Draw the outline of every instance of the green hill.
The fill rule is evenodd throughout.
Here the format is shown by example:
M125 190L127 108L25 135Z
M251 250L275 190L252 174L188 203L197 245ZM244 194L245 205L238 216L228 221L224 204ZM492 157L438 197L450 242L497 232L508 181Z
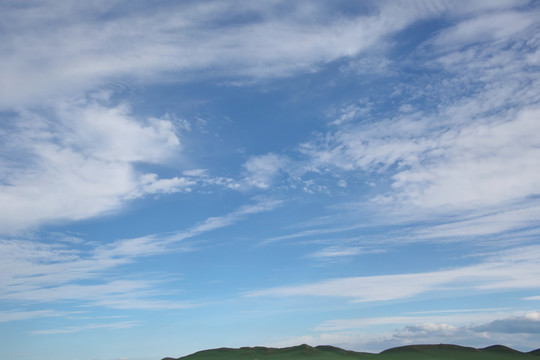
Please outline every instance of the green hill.
M537 349L532 351L528 354L539 356L540 356L540 349Z
M540 356L540 348L535 350L534 350L528 353L530 354L538 356Z
M529 353L525 353L500 345L496 345L481 349L469 347L465 347L454 345L441 344L439 345L414 345L395 348L384 351L377 356L377 360L432 360L451 360L455 359L464 360L525 360L539 359L539 357Z
M292 360L296 359L323 360L350 360L369 359L374 358L375 354L361 353L345 350L330 346L323 346L313 347L304 344L295 347L279 348L253 347L245 347L237 349L223 348L202 351L177 359L186 360Z
M447 344L431 345L412 345L393 348L384 351L378 354L349 351L331 346L320 346L314 347L304 344L298 346L283 348L251 347L244 347L237 349L223 348L201 351L178 359L166 358L162 360L540 360L540 349L528 353L524 353L501 345L496 345L480 349Z

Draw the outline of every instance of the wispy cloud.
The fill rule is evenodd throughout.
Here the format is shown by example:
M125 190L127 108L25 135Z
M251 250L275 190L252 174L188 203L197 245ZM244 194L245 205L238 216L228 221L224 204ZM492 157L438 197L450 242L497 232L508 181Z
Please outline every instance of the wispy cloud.
M335 246L330 246L309 254L306 256L317 259L324 260L350 257L360 255L378 253L384 252L384 249L376 248L372 248L357 246L345 246L337 245Z
M537 13L534 11L528 12L506 11L500 12L491 12L460 22L456 25L444 31L435 38L434 43L446 49L451 48L460 47L480 42L491 41L504 41L535 24Z
M298 232L290 234L269 238L264 240L259 243L260 246L266 245L280 241L285 240L306 237L322 235L344 232L355 230L362 228L367 226L362 224L363 225L355 225L343 227L325 228L313 229L305 230Z
M333 2L327 1L315 3L301 2L266 1L256 6L234 1L226 3L211 1L203 3L180 3L165 7L152 7L130 12L117 12L115 7L123 5L122 1L106 6L82 5L69 1L65 5L50 1L39 1L25 7L19 7L9 2L2 5L7 30L3 35L8 41L2 41L1 96L4 106L39 101L46 97L65 94L70 91L84 91L108 81L121 81L126 78L146 81L158 78L165 72L179 72L180 78L211 70L218 75L232 75L253 79L285 76L297 72L313 71L317 66L345 56L352 56L378 43L384 36L401 29L417 20L446 10L444 6L427 6L420 1L407 5L395 4L400 10L383 4L370 4L371 7L380 7L380 15L375 17L359 15L362 20L346 16L328 17L328 13L334 8ZM227 21L241 18L250 13L250 21ZM211 24L223 24L219 29Z
M436 292L469 291L481 292L514 289L534 289L540 286L540 267L536 259L540 249L537 245L498 252L476 264L448 270L441 270L429 272L340 278L326 280L318 282L293 286L286 286L247 292L244 296L251 297L324 297L348 298L356 302L368 302L398 300L423 296Z
M131 328L136 326L140 326L141 323L138 321L123 321L125 322L120 322L101 324L91 324L80 326L69 327L57 329L34 330L29 333L36 335L50 335L59 334L76 333L84 331L97 330L113 330Z
M485 12L501 10L516 6L516 2L479 3L456 10L449 1L439 1L432 5L419 0L407 3L367 2L362 10L349 15L329 16L337 6L333 1L305 2L264 1L256 6L236 1L224 3L216 1L176 3L166 7L144 7L127 11L116 11L126 1L118 1L112 4L81 4L71 1L60 4L53 1L35 1L24 8L5 1L1 8L8 29L2 34L2 57L0 69L2 107L34 102L76 91L85 91L110 81L152 81L166 73L176 72L182 81L202 75L203 71L211 71L218 76L233 76L254 79L280 77L300 72L315 71L318 66L340 58L354 56L374 46L380 47L387 36L419 20L447 13L460 17ZM471 21L445 35L444 42L457 41L465 30L472 30L479 36L487 32L482 24L494 24L486 15L484 20ZM518 31L525 26L521 12L512 18L509 14L493 15L511 25L498 27ZM250 21L234 21L249 16ZM503 35L510 35L513 31L506 31ZM218 28L211 24L223 24ZM378 16L369 16L375 11Z
M372 213L376 219L404 223L422 221L425 228L410 235L418 241L440 238L459 240L468 237L495 235L537 226L536 198L540 192L540 174L537 170L540 142L531 134L538 133L540 79L535 69L538 38L534 11L493 12L472 17L436 36L437 41L428 41L420 46L425 52L415 52L413 60L427 65L434 74L427 82L422 79L405 84L395 80L396 99L405 98L407 102L384 113L372 113L369 106L348 103L334 113L327 131L300 145L298 150L304 156L305 168L317 171L319 181L325 181L324 174L350 179L374 178L381 181L371 194L371 204L360 198L356 210ZM515 26L505 27L491 20L499 17L507 21L521 20ZM361 98L358 103L374 103L376 98ZM471 37L467 30L467 43L462 35L463 29L474 30ZM502 32L494 39L493 25ZM421 111L416 110L416 102L421 102Z
M50 317L56 317L63 316L67 315L67 313L50 310L31 310L27 311L23 310L15 310L11 311L0 311L0 322L18 321L23 320L29 320L37 318Z
M168 294L159 290L163 280L148 280L144 279L130 280L119 279L107 281L96 281L96 279L118 268L139 260L144 257L155 256L173 251L179 253L194 250L187 244L181 244L186 240L217 229L232 225L251 215L275 209L282 201L268 199L244 206L224 216L212 217L186 230L168 234L155 234L137 238L118 240L108 244L97 246L89 251L78 250L65 243L46 244L27 240L0 240L1 273L0 278L0 300L51 303L62 301L68 301L119 309L180 309L198 306L199 302L194 301L162 298ZM91 279L94 283L80 283Z
M430 129L431 119L403 119L356 125L324 138L324 143L303 144L302 151L311 156L316 167L335 167L347 171L384 171L397 164L397 172L392 175L392 192L376 201L399 201L423 208L468 209L518 200L537 194L538 173L536 169L537 140L529 134L536 132L538 110L532 107L507 120L497 119L487 119L462 126L460 130Z
M527 201L525 204L509 205L497 211L493 209L487 213L477 212L453 222L450 221L440 225L426 226L413 232L413 236L417 239L428 238L426 239L445 238L455 241L465 238L498 234L514 231L520 233L525 232L531 235L538 232L537 225L540 218L539 214L540 208L532 201ZM529 232L534 229L533 233Z

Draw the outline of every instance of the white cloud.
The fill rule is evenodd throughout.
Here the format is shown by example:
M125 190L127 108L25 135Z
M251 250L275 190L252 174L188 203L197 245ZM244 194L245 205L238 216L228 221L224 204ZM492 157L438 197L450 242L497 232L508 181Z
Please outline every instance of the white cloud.
M430 149L425 148L418 154L421 164L413 165L410 169L401 171L394 175L393 187L398 190L403 199L423 207L455 206L461 207L494 205L522 199L540 193L540 174L537 170L537 160L540 156L539 143L531 134L540 130L540 124L537 120L540 115L540 109L529 109L521 112L513 119L502 123L498 122L487 124L474 124L463 128L458 131L446 131L433 140L437 143Z
M179 192L189 192L192 190L192 186L197 184L197 181L189 178L183 177L176 177L168 179L159 179L157 174L146 174L140 177L141 185L137 192L132 195L135 197L139 197L145 194L155 194L166 193L164 194Z
M491 235L515 231L521 233L533 232L534 235L538 233L537 225L540 218L540 208L531 202L524 204L519 204L513 208L509 205L501 209L494 209L490 212L482 213L477 213L465 219L460 219L454 222L450 221L440 225L426 226L413 232L412 236L418 240L423 239L444 238L457 240L469 237ZM511 239L507 237L507 242Z
M278 287L247 292L244 296L251 297L327 297L348 298L356 302L369 302L399 300L410 298L418 298L434 292L472 291L476 292L497 291L516 289L535 289L540 287L540 267L537 260L540 250L539 246L529 246L494 253L488 258L476 264L452 269L427 272L340 278L325 280L307 284Z
M18 321L23 320L29 320L37 318L48 317L54 317L63 316L67 313L58 312L53 310L34 310L32 311L0 311L0 322Z
M160 310L192 308L201 304L197 302L168 297L170 292L161 292L163 280L139 279L135 280L109 277L103 280L97 280L123 266L147 257L173 252L178 253L193 251L193 246L185 242L186 240L223 227L229 226L251 215L273 210L283 202L277 200L263 199L252 204L243 206L228 214L212 217L183 231L179 231L167 234L153 234L137 238L121 239L102 245L95 245L92 249L84 251L80 249L79 245L68 242L43 243L20 239L0 239L0 299L6 301L46 303L66 302L119 309L155 309ZM23 312L0 314L0 320L9 321L34 316L54 316L55 312ZM172 282L172 274L168 274L167 280Z
M369 177L382 179L380 186L374 190L371 205L362 202L362 209L387 219L391 216L396 221L427 219L441 225L426 228L414 234L417 241L432 238L460 239L464 237L493 235L537 226L536 198L540 193L540 174L538 167L540 142L533 134L538 133L540 112L538 108L540 79L534 68L534 60L539 39L534 20L534 11L500 11L517 4L509 2L494 2L492 7L486 2L476 3L463 9L446 9L453 15L457 25L439 34L437 40L423 44L409 59L422 63L434 72L428 81L421 79L402 83L396 80L396 100L403 96L407 102L384 113L371 114L368 107L357 113L358 108L346 103L335 115L334 127L299 146L299 151L307 158L305 167L321 174L346 175L347 179ZM455 33L460 27L473 27L478 34L470 45L458 41ZM517 23L503 30L508 32L494 39L486 28L499 25L494 18ZM407 111L416 107L417 100L421 103L421 112ZM441 38L453 34L452 47L444 47L452 41ZM361 101L378 101L374 98ZM445 8L448 3L440 2Z
M310 157L317 168L329 168L336 167L346 171L382 172L394 165L399 166L392 178L393 196L400 201L427 208L454 207L460 209L498 204L518 200L540 193L540 174L537 170L537 160L540 156L538 139L532 135L540 130L538 119L540 110L531 108L520 112L509 120L486 119L486 121L474 122L453 130L431 129L431 119L413 119L389 120L347 127L324 139L324 143L304 143L301 150Z
M120 296L128 298L138 298L133 296L150 288L150 283L143 281L133 281L124 280L120 281L115 281L93 285L87 285L69 284L51 287L30 287L29 284L25 284L30 290L8 291L0 297L4 300L35 301L49 303L61 300L66 301L85 301L92 302L96 299L109 298L114 298Z
M120 322L101 324L91 324L80 326L75 326L58 329L32 330L34 331L29 332L34 335L41 335L62 334L75 333L83 331L96 330L111 330L131 328L137 326L141 325L140 321L123 321L125 322Z
M540 334L540 312L533 312L520 316L512 317L504 319L496 320L489 323L473 327L473 331L484 332L491 332L512 334L516 333L521 334Z
M190 169L192 170L187 170L183 171L183 174L187 176L197 177L206 176L208 169Z
M39 104L48 99L95 88L104 83L116 83L155 80L173 74L176 79L185 81L198 76L206 76L209 71L218 76L246 77L252 79L286 76L294 73L314 71L318 66L340 58L354 56L374 46L380 47L385 37L421 19L436 17L452 9L452 1L422 2L369 2L365 4L366 12L347 15L337 11L332 1L308 2L264 1L256 5L238 1L226 1L185 2L152 7L141 6L140 10L116 11L125 1L82 5L75 1L42 1L29 2L24 8L12 2L3 2L1 8L6 29L0 37L0 51L3 55L0 61L0 107L7 107L32 103ZM493 4L483 2L473 5L460 5L461 15L493 9L502 9L519 4L498 2ZM250 21L234 21L250 14ZM216 23L225 24L217 28Z
M535 11L528 12L506 11L504 12L488 13L459 23L453 27L444 31L435 38L436 45L446 48L466 45L484 41L505 41L510 37L526 29L535 23L538 15Z
M362 228L367 226L363 224L361 225L355 225L343 227L333 228L322 228L305 230L295 233L269 238L264 240L259 243L260 246L266 245L283 240L300 238L305 237L322 235L343 232ZM321 222L317 222L318 224Z
M306 256L322 260L349 257L366 254L370 254L383 252L385 250L379 249L373 249L356 246L345 246L337 245L333 246L330 246L309 254Z
M394 334L395 337L400 337L409 341L416 338L421 337L441 337L441 338L453 336L460 331L457 327L449 324L431 323L422 323L424 324L410 325L406 326L403 330Z
M73 103L61 102L58 107L58 116L61 123L60 127L61 134L50 134L54 136L61 137L62 145L71 148L78 148L83 155L111 162L140 162L159 163L165 161L172 156L171 152L179 150L180 142L176 134L172 121L168 119L149 118L144 122L134 118L128 105L124 103L114 106L105 106L99 103L80 100Z
M270 346L290 346L300 343L333 345L352 350L378 352L394 347L415 344L458 344L464 346L482 347L502 343L520 350L527 351L533 350L529 344L535 344L538 323L537 318L539 312L490 312L486 313L482 311L478 313L458 314L455 316L438 316L422 317L402 316L328 321L308 335L294 337L275 341ZM501 333L496 329L491 329L491 324L508 324ZM517 333L512 332L516 327L523 332Z
M468 309L470 310L434 311L427 314L408 314L397 316L369 317L360 318L327 320L317 326L314 330L323 332L368 329L376 327L381 327L386 328L390 325L395 326L414 326L418 330L433 325L442 324L444 327L447 323L451 323L454 328L489 322L495 318L514 316L518 313L514 310L504 309Z
M144 195L188 190L193 182L185 178L159 179L153 174L139 174L135 168L138 162L162 163L176 156L180 150L180 143L172 123L168 120L153 119L146 121L134 118L126 105L109 106L91 101L82 100L75 103L62 103L55 109L54 121L48 120L36 114L23 111L13 120L11 133L0 134L2 139L0 167L3 174L0 185L0 202L10 206L3 206L0 211L0 227L4 233L20 230L50 222L82 219L106 213L121 208L127 199Z
M285 76L301 71L311 71L322 64L344 57L354 57L367 49L384 47L382 39L420 19L435 17L448 12L459 19L468 18L443 34L459 37L461 27L474 28L480 35L492 16L514 23L513 18L520 17L520 31L529 31L533 14L501 11L520 4L504 1L464 4L456 11L449 1L398 3L375 2L367 5L365 12L335 17L332 1L319 3L270 1L255 6L230 2L185 3L119 13L114 11L116 5L89 5L36 1L22 8L9 2L2 4L3 16L9 25L4 36L11 41L0 41L4 55L0 61L1 97L4 108L15 108L25 126L15 127L17 141L24 146L16 151L19 160L33 159L34 168L16 169L12 159L2 159L1 200L14 205L2 217L5 231L13 231L53 221L81 219L120 209L126 199L151 194L190 191L202 173L169 179L153 179L151 174L138 174L133 165L138 162L161 163L178 153L180 145L171 117L134 119L127 104L105 105L112 93L103 90L90 95L94 100L65 101L58 98L93 89L106 82L155 80L166 73L169 80L175 71L181 81L213 68L217 76L259 78ZM512 171L502 172L503 155L510 147L498 147L486 161L476 156L478 147L470 149L463 143L452 145L451 141L473 139L483 130L476 125L462 128L471 134L445 133L428 125L434 117L382 122L375 126L345 127L326 137L327 144L304 144L304 152L312 156L312 161L301 165L284 156L271 153L250 158L245 164L245 178L239 183L226 179L204 179L205 184L220 184L236 190L251 187L269 189L281 173L297 179L307 169L384 170L395 164L402 166L394 179L398 197L423 206L480 201L505 197L520 197L536 191L537 177L530 164L536 155L534 138L506 155L505 162L513 166ZM478 96L466 104L448 106L440 112L470 115L471 109L486 108L478 102L495 103L523 86L523 75L513 82L505 81L503 86L492 86L493 100ZM507 81L533 54L514 60L507 49L497 56L487 48L479 61L468 63L484 65L480 78L486 78L494 62L506 58L505 66L496 67L497 71L505 70ZM366 113L370 106L348 105L334 121L337 126L347 125ZM45 101L55 104L53 118L46 119L23 109L28 104L42 105ZM437 59L439 65L452 69L460 68L459 54L446 53ZM251 21L231 21L219 30L210 25L217 19L232 19L247 13L256 14ZM300 182L306 191L329 191L326 186L306 180ZM431 163L445 150L455 150L442 157L448 162L440 169ZM531 109L528 131L535 132L535 110ZM525 126L527 113L513 122L517 129ZM187 130L191 127L184 121L177 121L177 128ZM506 126L495 121L486 124L489 139L491 126ZM469 173L480 162L484 168ZM524 135L523 131L512 135L510 140ZM457 153L471 155L461 161ZM531 101L531 92L522 96ZM448 191L462 186L461 192ZM533 176L520 176L527 170ZM5 144L2 150L13 152ZM474 179L480 185L470 187ZM495 80L499 73L485 80Z
M369 101L359 101L359 104L349 104L344 106L338 110L338 114L332 114L338 118L330 122L333 125L341 125L348 122L355 120L356 121L360 118L369 114L373 106Z
M269 188L272 184L275 178L284 172L288 172L291 171L292 160L283 155L279 155L271 153L263 155L255 156L250 157L243 165L245 169L244 186L265 189Z

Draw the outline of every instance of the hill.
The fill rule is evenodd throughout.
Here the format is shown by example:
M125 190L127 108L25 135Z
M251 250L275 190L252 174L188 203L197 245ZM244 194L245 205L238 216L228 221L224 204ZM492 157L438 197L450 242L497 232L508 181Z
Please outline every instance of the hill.
M238 349L222 348L202 351L183 357L177 359L180 360L272 360L292 360L296 359L323 360L354 360L369 359L374 358L375 354L353 352L330 346L320 346L314 347L305 344L297 346L284 348L250 347L243 347Z
M528 353L524 353L501 345L496 345L480 349L447 344L431 345L412 345L393 348L384 351L378 354L350 351L331 346L320 346L314 347L304 344L298 346L283 348L251 347L243 347L238 349L224 348L200 351L190 355L176 359L172 358L166 358L162 360L453 360L457 359L464 360L540 360L540 351L536 350Z
M528 353L530 354L538 356L540 356L540 348L535 350L534 350Z

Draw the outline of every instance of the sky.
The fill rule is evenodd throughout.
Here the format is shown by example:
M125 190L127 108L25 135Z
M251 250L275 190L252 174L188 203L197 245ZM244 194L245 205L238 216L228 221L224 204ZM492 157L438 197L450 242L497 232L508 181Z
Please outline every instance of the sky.
M378 352L394 346L423 343L448 343L478 347L500 343L526 352L540 347L540 20L540 3L526 0L252 1L2 0L0 10L0 358L8 360L146 360L177 357L208 348L252 346L333 345L352 350Z

